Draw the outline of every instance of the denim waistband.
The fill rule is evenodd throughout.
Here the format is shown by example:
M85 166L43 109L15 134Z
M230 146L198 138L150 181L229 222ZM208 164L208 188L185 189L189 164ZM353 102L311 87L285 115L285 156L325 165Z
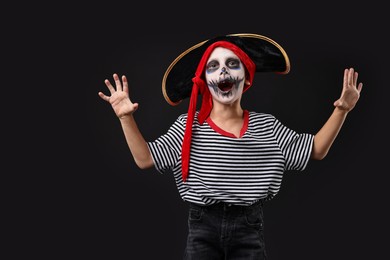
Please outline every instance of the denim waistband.
M243 205L237 205L230 203L220 202L210 205L202 205L193 203L189 203L190 207L192 208L196 208L201 209L215 211L213 210L221 211L219 210L228 211L235 211L250 210L254 208L261 207L263 206L264 199L261 199L252 204L247 206Z

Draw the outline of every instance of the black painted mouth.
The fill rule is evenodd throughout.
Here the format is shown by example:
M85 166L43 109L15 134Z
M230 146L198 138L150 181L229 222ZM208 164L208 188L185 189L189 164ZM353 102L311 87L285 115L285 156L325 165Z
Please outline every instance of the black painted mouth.
M230 78L226 78L219 80L221 81L209 81L208 84L209 87L213 88L214 92L218 94L216 95L221 95L225 97L232 95L234 89L238 89L239 85L244 79L235 78L229 77Z
M231 90L235 84L235 81L229 80L222 80L224 81L220 81L217 86L218 86L219 89L223 92L227 92Z

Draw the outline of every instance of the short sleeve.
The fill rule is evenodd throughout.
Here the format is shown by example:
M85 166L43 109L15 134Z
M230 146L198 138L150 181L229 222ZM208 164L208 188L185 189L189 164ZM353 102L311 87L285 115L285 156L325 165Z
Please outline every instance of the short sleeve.
M180 115L164 135L158 137L155 141L147 142L148 147L151 153L152 157L155 167L160 173L164 173L168 170L170 170L174 167L180 162L181 158L181 150L182 142L184 134L185 126L185 115Z
M282 124L279 120L275 119L274 124L274 134L284 156L286 161L285 170L294 170L301 171L305 169L307 165L311 155L314 139L314 135L307 133L298 133Z

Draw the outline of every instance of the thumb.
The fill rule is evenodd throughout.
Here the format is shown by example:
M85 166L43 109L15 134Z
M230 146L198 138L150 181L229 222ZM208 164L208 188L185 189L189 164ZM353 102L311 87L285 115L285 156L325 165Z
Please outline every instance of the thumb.
M339 99L337 100L332 104L336 107L338 107L342 105L342 103Z
M138 109L139 105L138 103L134 103L133 106L134 111L136 111Z

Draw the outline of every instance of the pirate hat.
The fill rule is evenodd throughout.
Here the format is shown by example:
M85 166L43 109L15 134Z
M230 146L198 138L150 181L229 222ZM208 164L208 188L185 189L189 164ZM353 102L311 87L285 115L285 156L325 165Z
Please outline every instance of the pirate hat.
M224 36L219 36L211 39L203 41L189 48L178 56L169 66L165 72L162 82L162 91L165 99L169 104L174 106L179 104L182 100L190 97L193 84L192 78L205 51L210 45L218 41L225 41L233 43L244 51L252 60L256 66L256 72L274 72L282 74L287 74L290 69L290 62L287 54L283 48L278 43L271 39L262 35L247 33L242 33L238 34L232 34Z

